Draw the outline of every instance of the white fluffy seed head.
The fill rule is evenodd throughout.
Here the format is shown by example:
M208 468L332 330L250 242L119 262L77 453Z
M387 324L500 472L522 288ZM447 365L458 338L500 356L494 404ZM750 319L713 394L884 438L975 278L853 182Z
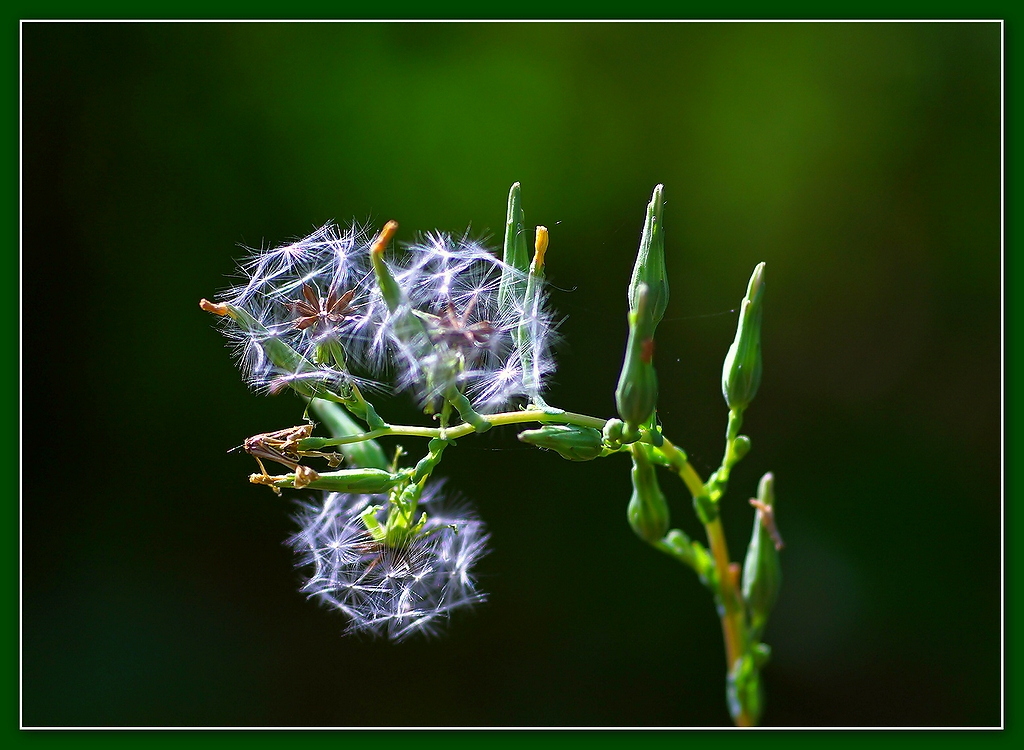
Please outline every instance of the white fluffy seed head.
M425 490L419 504L431 515L419 534L400 547L388 547L373 540L359 516L368 505L382 505L381 517L387 513L387 495L325 494L320 505L302 503L296 518L301 530L287 542L299 554L298 565L309 572L301 591L349 617L347 632L372 634L399 641L416 634L437 635L454 609L467 607L484 600L484 594L478 590L472 567L487 551L488 536L481 521L464 509L445 509L440 493L440 482Z
M239 307L246 307L252 299L274 300L286 302L300 297L303 285L312 281L325 288L350 289L369 269L366 250L371 238L364 227L355 224L345 231L333 223L327 223L305 238L277 248L258 250L250 249L250 255L240 266L240 273L245 281L229 290L227 301Z
M480 242L443 233L430 233L408 246L406 262L396 265L394 275L408 299L409 309L396 311L382 321L383 336L378 337L381 349L386 348L395 364L399 389L412 390L424 405L442 397L453 386L466 395L477 409L485 412L500 409L517 397L525 397L541 390L531 386L530 376L539 384L555 367L549 350L554 326L541 290L529 306L523 301L500 304L498 291L503 277L524 275L507 266ZM411 341L389 323L410 311L422 321L423 334Z
M519 277L519 289L526 286L524 274L507 266L480 242L439 232L428 233L385 262L406 296L406 305L391 311L379 293L368 252L375 234L356 224L345 230L328 223L307 237L278 248L250 251L250 257L240 264L241 282L225 292L224 300L246 311L258 323L252 330L222 318L244 376L254 388L274 392L295 381L354 382L363 390L382 391L387 380L398 390L411 391L425 405L438 401L453 387L466 395L477 410L489 413L540 393L555 367L551 351L556 325L542 286L537 285L531 299L498 301L501 278ZM302 361L277 365L267 351L276 338L299 354ZM419 333L411 337L403 319L417 317ZM341 364L331 352L341 353Z
M364 367L373 321L374 280L368 259L370 234L357 224L345 230L330 222L303 239L272 249L250 250L250 255L238 266L242 281L224 292L225 301L246 311L259 324L253 329L227 321L226 332L235 345L236 356L247 380L257 389L274 391L281 384L294 379L333 380L346 379L365 384L374 390L375 374ZM305 363L275 364L267 353L270 339L278 339L300 355ZM329 352L333 345L340 354L344 369Z

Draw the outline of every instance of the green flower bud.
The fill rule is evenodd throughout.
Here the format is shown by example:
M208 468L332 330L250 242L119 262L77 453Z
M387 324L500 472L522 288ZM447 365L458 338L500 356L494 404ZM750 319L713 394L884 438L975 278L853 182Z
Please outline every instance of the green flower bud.
M362 469L351 469L322 473L311 472L313 479L305 479L300 476L297 483L295 473L278 477L265 477L255 474L250 477L250 481L259 484L268 484L273 487L286 488L301 487L331 491L365 494L375 494L387 491L405 479L403 474L392 474L381 469L366 468Z
M760 383L762 371L761 342L762 301L764 289L764 262L755 267L749 282L746 295L741 304L736 336L728 351L723 368L722 384L724 397L730 410L744 410L755 396Z
M637 309L629 314L630 328L624 361L615 395L618 413L626 424L625 433L626 437L637 436L639 427L649 421L657 405L658 391L658 381L653 365L654 341L640 322L646 317L649 301L648 287L642 283L639 288Z
M397 221L388 221L370 247L371 262L375 277L383 299L389 310L397 316L394 322L394 330L397 337L406 344L415 345L418 349L418 356L429 356L429 339L422 320L412 311L404 292L384 260L384 251L398 229Z
M658 484L654 466L649 457L646 446L636 442L630 450L633 461L633 466L631 474L633 489L627 512L628 521L636 534L644 541L655 544L662 540L669 528L669 511L665 497Z
M693 505L695 512L702 524L706 525L711 523L719 517L719 511L718 502L712 499L708 493L705 491L698 494L693 497Z
M503 260L504 265L499 287L499 307L505 310L507 306L521 304L526 297L526 281L530 263L524 213L522 208L520 183L516 182L512 186L509 193L504 241Z
M693 553L690 539L681 529L672 529L664 536L664 541L668 547L672 549L674 553L681 556L692 557Z
M389 310L393 312L403 305L405 301L405 296L400 286L383 259L384 252L397 231L398 225L396 221L388 221L371 245L370 254L373 270L382 296Z
M228 303L212 303L204 299L199 302L202 309L217 315L230 317L243 331L259 336L262 348L268 359L280 370L292 373L315 372L317 367L281 339L271 335L268 329L245 310ZM348 405L351 401L350 396L329 391L323 382L298 378L287 380L287 386L306 398L319 398L334 402Z
M740 460L748 454L751 447L751 442L749 437L745 435L739 435L732 443L732 463L734 464Z
M624 424L621 420L613 418L608 420L603 427L602 434L604 441L612 447L617 447L622 443L623 437Z
M783 545L774 523L774 496L773 475L769 473L763 476L759 484L757 500L750 500L757 512L750 541L744 562L742 577L742 593L749 611L753 639L759 637L776 602L781 584L781 570L779 552Z
M686 534L681 529L671 529L660 541L657 545L662 550L695 569L697 568L697 563L696 556L692 542Z
M657 185L647 208L647 213L636 261L631 278L628 294L630 312L637 312L640 307L640 287L645 284L648 289L648 302L645 320L639 321L646 337L653 337L655 329L663 318L669 299L669 290L665 260L664 243L664 234L662 222L663 206L663 185Z
M372 505L365 508L360 514L360 518L369 533L374 540L378 542L383 542L386 537L386 531L385 527L381 525L377 517L378 512L382 510L384 506L380 505Z
M554 450L566 459L574 461L588 461L600 456L604 447L602 433L595 428L570 425L546 425L541 428L523 431L518 436L521 441L545 449Z

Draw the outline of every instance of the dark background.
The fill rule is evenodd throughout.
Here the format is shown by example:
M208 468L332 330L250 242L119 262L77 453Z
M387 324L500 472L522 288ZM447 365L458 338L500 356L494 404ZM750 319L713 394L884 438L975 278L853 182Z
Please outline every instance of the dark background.
M23 533L23 721L25 725L210 726L677 726L726 724L722 635L709 597L689 570L642 545L624 522L630 482L624 457L578 465L521 446L510 429L462 441L438 469L489 521L494 550L478 568L491 601L458 618L438 641L394 644L341 637L343 618L302 598L288 548L290 502L246 483L252 459L226 451L250 435L299 423L302 404L292 397L264 398L247 392L198 298L216 296L245 246L282 244L329 220L400 221L399 241L433 228L501 238L508 187L521 180L527 221L551 229L548 270L565 323L552 404L609 417L625 334L625 290L651 190L663 182L672 299L656 352L664 427L705 477L718 465L725 425L719 375L748 275L757 261L767 261L762 387L743 425L755 448L734 472L723 514L734 559L743 555L753 514L746 503L763 471L776 473L785 582L766 640L772 645L766 725L994 725L1000 722L1000 32L998 24L27 24L23 26L23 312L24 446ZM664 476L676 524L701 537L682 484ZM379 407L392 422L419 418L405 399Z

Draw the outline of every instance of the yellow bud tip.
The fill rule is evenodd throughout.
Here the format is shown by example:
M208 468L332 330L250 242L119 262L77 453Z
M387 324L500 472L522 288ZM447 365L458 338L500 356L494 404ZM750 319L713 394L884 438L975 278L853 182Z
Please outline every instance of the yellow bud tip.
M545 256L549 240L548 230L543 226L537 226L535 238L535 254L532 263L532 268L535 273L544 267Z
M229 310L227 305L220 303L213 303L205 299L200 299L199 306L205 311L221 316L225 316L229 315Z
M382 254L396 233L398 228L398 223L393 220L389 220L385 225L371 246L371 255L378 255Z

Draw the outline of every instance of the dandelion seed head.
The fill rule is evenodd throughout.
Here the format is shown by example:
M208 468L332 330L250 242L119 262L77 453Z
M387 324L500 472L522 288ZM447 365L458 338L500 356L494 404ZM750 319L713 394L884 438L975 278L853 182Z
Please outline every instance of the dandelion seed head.
M329 222L304 238L279 247L249 250L249 256L238 265L241 281L223 292L223 300L247 313L258 323L255 327L226 324L225 331L234 344L236 358L248 382L258 390L274 390L274 386L296 379L347 379L352 382L376 383L373 372L364 368L375 325L375 284L367 253L371 237L366 228L355 223L346 229ZM275 367L267 351L272 339L278 339L305 360L284 371L279 356ZM364 369L356 374L350 369L353 364Z
M379 352L387 351L397 371L398 389L414 391L423 405L434 402L454 386L466 395L477 410L490 411L501 408L517 397L527 397L540 391L539 381L554 368L550 353L551 315L547 311L546 298L538 288L528 317L525 302L501 302L499 294L503 279L511 279L525 288L526 275L504 264L489 248L465 235L458 237L445 233L428 233L406 248L407 260L394 266L394 275L408 300L408 310L398 310L383 319L382 327L387 336L377 338L372 348ZM422 336L409 338L408 329L398 331L402 316L412 312L422 321ZM532 354L524 358L524 347Z
M478 589L472 570L475 562L487 552L488 536L482 523L464 507L445 506L439 482L425 488L420 504L430 515L422 531L400 547L389 547L373 540L359 516L370 505L384 506L379 515L387 514L387 495L325 494L320 504L302 503L295 517L300 529L288 542L298 555L298 565L309 572L301 591L349 617L347 632L364 632L400 641L415 634L433 635L439 633L452 611L483 601L486 596Z
M271 392L301 381L354 383L371 391L384 391L382 381L391 380L396 389L414 393L423 406L435 403L456 387L479 411L493 411L538 395L555 367L551 349L557 327L541 282L532 280L530 299L499 298L503 282L521 290L527 287L527 275L504 264L485 244L470 237L432 231L383 261L405 296L398 307L384 303L368 254L375 234L356 224L346 229L327 223L305 238L274 248L255 250L238 267L243 281L225 292L225 301L246 311L258 324L253 328L225 326L240 367L252 388ZM276 339L299 355L284 368L281 356L271 357L267 351Z

